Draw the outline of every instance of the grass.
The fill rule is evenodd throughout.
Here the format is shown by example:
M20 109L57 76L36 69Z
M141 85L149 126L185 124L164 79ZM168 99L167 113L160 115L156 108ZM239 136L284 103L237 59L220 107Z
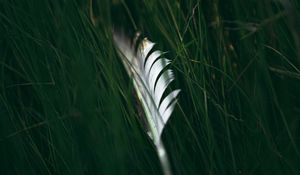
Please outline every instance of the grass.
M164 132L163 137L171 162L174 174L299 174L300 152L300 90L300 28L300 3L294 0L269 1L271 0L249 1L188 0L184 1L134 0L104 0L95 4L94 11L99 23L95 28L89 20L87 1L23 1L0 1L0 170L1 174L142 174L161 174L161 168L153 145L140 123L135 101L132 96L133 88L113 45L111 31L112 26L122 26L133 31L137 29L141 31L162 50L168 51L167 57L171 59L176 78L173 86L182 90L178 104Z

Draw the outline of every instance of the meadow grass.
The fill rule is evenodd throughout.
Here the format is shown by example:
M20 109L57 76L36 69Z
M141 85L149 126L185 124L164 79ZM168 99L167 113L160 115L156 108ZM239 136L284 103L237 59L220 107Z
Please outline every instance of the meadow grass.
M1 0L0 6L0 174L38 174L162 174L155 148L140 124L136 101L133 97L133 86L116 52L112 38L112 27L121 27L133 31L140 30L161 50L168 51L166 55L171 60L176 78L172 86L181 89L178 104L163 133L163 139L167 149L174 174L300 174L300 29L300 3L295 0L226 1L210 0L187 0L183 1L169 0L112 0L95 1L93 9L98 21L96 27L91 23L87 1L33 1Z

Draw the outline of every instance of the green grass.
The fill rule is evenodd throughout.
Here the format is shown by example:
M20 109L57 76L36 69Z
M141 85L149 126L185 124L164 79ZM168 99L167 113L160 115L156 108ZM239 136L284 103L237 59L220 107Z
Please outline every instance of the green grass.
M142 1L138 0L101 0L93 7L99 24L95 28L89 19L87 1L33 1L1 0L0 6L0 174L38 174L162 174L161 168L153 145L139 122L137 107L133 94L133 87L114 48L111 31L112 26L122 26L129 30L139 29L152 41L156 42L159 49L168 51L167 57L171 59L176 78L172 86L182 90L178 104L163 134L163 139L168 151L174 174L300 174L300 168L300 27L300 3L295 0L272 1L268 0L245 1L231 0L226 1L210 0L197 1L153 0Z

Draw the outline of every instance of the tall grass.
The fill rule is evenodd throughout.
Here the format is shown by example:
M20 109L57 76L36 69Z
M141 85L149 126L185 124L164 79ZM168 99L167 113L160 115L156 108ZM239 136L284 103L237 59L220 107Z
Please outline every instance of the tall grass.
M163 139L166 145L174 174L300 174L300 152L300 43L300 5L298 1L289 0L273 1L269 0L249 1L188 0L184 1L134 0L102 0L94 4L94 11L97 17L98 24L95 28L89 18L88 5L86 1L33 1L1 0L0 6L0 174L162 174L161 168L154 147L139 121L138 105L133 96L133 87L116 53L112 40L111 30L112 26L122 26L133 31L140 30L162 50L170 51L165 55L171 59L176 78L173 86L182 89L178 104L163 134Z

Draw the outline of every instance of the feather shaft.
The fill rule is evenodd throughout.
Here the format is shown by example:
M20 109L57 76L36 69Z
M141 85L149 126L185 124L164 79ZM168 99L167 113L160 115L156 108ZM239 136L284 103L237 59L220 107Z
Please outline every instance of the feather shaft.
M174 79L173 72L166 67L172 62L165 58L161 58L162 52L153 50L155 44L151 42L145 37L138 46L136 52L134 48L137 46L131 44L130 40L125 36L118 33L114 33L114 39L120 56L128 74L132 79L135 90L144 110L148 126L147 130L148 134L150 131L150 137L153 141L165 175L171 175L171 169L166 150L162 141L161 136L167 122L172 113L177 102L176 99L180 91L178 89L171 92L165 97L163 99L163 95L169 85ZM135 43L137 41L137 37L134 40Z

